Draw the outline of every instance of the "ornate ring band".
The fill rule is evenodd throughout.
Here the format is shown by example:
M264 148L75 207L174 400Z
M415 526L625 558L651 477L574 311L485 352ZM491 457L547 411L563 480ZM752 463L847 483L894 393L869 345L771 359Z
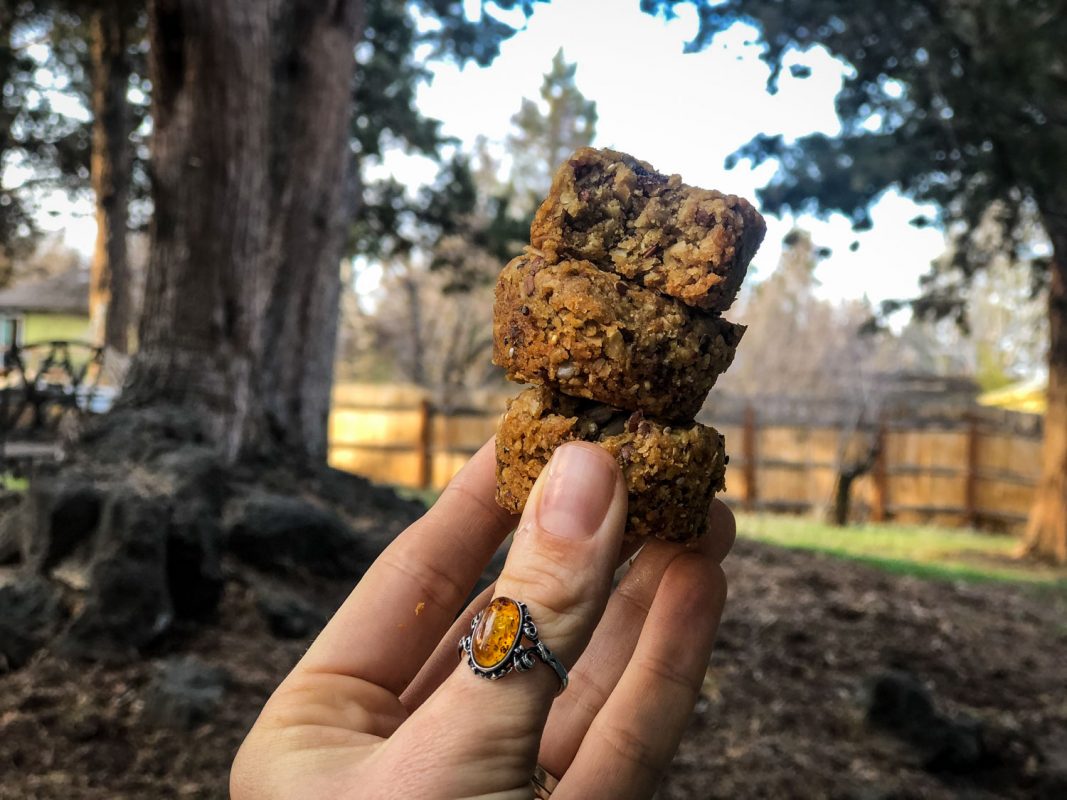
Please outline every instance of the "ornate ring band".
M538 800L549 800L550 796L559 782L556 778L549 773L539 764L537 764L531 781L531 785L534 791L534 797Z
M465 653L468 665L475 674L490 680L497 680L512 671L524 672L533 668L538 659L553 669L559 681L559 694L568 686L569 677L565 667L538 637L538 631L525 604L505 597L497 597L475 616L471 624L471 633L460 640L459 649L461 655ZM528 647L521 644L524 638L529 641Z

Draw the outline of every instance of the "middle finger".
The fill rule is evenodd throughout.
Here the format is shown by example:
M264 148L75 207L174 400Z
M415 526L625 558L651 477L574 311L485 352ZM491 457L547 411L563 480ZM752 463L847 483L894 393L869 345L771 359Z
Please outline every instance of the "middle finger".
M644 623L663 576L672 561L682 554L698 554L710 565L725 558L734 539L735 525L732 514L721 501L715 501L709 513L707 534L696 543L688 546L656 540L647 543L612 596L589 645L571 672L571 683L567 691L560 695L553 704L541 745L539 762L551 775L562 776L571 764L591 723L614 689L633 654Z

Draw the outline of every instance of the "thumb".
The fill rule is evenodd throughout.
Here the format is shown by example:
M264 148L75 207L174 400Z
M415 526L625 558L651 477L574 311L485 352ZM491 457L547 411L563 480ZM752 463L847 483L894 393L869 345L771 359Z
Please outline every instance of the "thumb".
M532 490L494 594L526 604L540 640L567 669L575 663L587 645L605 607L621 545L627 510L626 491L617 463L607 451L593 444L572 442L558 448ZM464 656L452 674L394 735L385 749L400 753L417 746L423 778L433 778L414 787L430 795L457 796L528 788L549 709L561 686L555 670L538 660L529 672L512 671L499 680L488 680L474 673Z

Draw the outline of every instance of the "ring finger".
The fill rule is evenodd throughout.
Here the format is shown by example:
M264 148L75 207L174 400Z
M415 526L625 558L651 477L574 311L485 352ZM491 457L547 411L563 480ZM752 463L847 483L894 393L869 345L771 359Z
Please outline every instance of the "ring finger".
M497 586L496 594L526 603L541 640L563 664L573 665L584 649L606 606L625 521L626 495L617 464L606 451L594 445L571 443L559 448L535 484ZM437 785L462 793L480 794L514 784L514 789L529 783L544 723L560 684L553 668L537 663L531 672L491 682L474 675L464 660L387 744L388 753L404 760L413 751L421 752L423 776L431 772ZM424 746L427 739L449 742L449 756L438 761ZM459 750L471 769L457 776L453 767Z

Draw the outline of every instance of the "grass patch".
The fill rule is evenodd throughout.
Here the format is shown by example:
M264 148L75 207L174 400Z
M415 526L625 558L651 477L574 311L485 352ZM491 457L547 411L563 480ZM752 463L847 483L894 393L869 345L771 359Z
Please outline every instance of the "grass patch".
M774 545L818 552L867 564L892 573L936 580L991 581L1023 583L1043 588L1052 588L1067 595L1067 568L1058 568L1013 558L1013 554L1019 545L1018 537L925 525L869 524L839 528L807 517L736 512L739 536ZM430 507L440 495L440 490L393 486L399 495Z
M1013 554L1020 542L1016 537L921 525L870 524L840 528L807 518L776 515L737 513L739 536L786 547L810 550L859 561L896 573L926 578L975 581L1007 581L1059 587L1067 591L1067 570L1014 559Z
M0 473L0 489L18 492L26 492L29 487L29 480L24 477L16 476L10 472Z

